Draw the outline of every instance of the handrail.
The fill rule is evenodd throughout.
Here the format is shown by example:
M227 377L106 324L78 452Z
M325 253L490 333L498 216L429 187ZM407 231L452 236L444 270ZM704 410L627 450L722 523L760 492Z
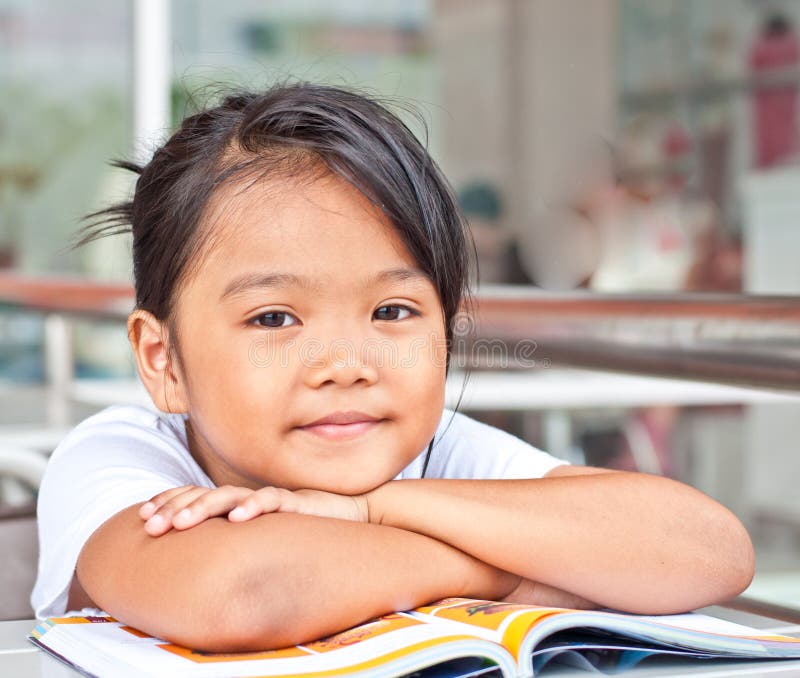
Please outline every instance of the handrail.
M533 367L551 362L590 368L770 388L800 390L800 297L690 293L666 294L601 294L588 292L548 293L529 286L491 286L478 289L474 316L465 316L457 324L455 356L464 366L498 368ZM32 278L4 272L0 276L0 302L14 308L120 322L125 319L135 303L131 286L65 278ZM532 361L520 360L517 351L522 344ZM492 356L502 363L486 364Z
M538 316L557 316L561 318L583 316L644 316L687 317L701 315L706 318L719 318L781 320L800 320L800 296L777 295L773 296L707 293L676 293L608 294L589 292L547 292L531 286L517 285L492 285L481 287L476 295L481 313L494 323L510 319L513 325L520 314L534 313ZM112 320L130 312L134 299L134 290L130 284L100 282L85 278L28 276L11 272L0 272L0 303L26 309L80 315L100 315Z
M538 364L537 359L575 366L657 376L727 383L755 387L800 390L800 297L687 293L677 294L637 294L615 295L575 292L556 294L529 289L498 286L480 291L476 305L474 341L465 341L462 352L485 357L490 351L475 351L480 341L502 342L506 355L515 355L521 343L533 342L533 365Z
M496 319L503 317L513 318L515 314L534 311L541 315L557 316L561 318L585 316L643 316L724 318L744 320L792 320L800 322L800 296L689 292L669 293L632 293L612 294L581 291L575 292L547 292L531 286L517 285L492 285L481 288L477 296L482 315L491 314Z
M102 283L83 278L61 277L42 277L26 276L10 272L0 272L0 304L14 309L29 310L112 321L124 320L132 309L134 301L134 291L131 285L120 283Z

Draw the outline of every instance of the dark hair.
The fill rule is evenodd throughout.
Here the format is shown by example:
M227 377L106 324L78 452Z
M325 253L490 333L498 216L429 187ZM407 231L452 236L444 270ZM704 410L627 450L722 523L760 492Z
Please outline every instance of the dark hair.
M469 286L470 266L476 260L474 246L448 181L410 129L394 114L375 99L346 89L316 84L301 83L276 86L262 93L236 92L224 98L220 104L188 117L145 166L122 160L112 164L139 173L132 199L88 216L78 246L109 234L132 232L136 306L169 323L177 290L198 260L206 234L201 234L200 222L211 197L221 185L247 177L257 179L288 172L303 174L323 167L350 182L388 217L410 253L435 286L444 312L448 366L453 343L454 320L462 302L471 303Z

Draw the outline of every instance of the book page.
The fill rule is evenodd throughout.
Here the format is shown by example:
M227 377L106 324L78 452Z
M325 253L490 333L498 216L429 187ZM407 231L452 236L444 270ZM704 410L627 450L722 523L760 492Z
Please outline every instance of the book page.
M572 650L581 650L589 644L617 650L634 644L641 650L648 650L654 653L677 650L695 654L732 658L800 657L800 640L787 637L763 635L756 629L715 619L698 613L657 616L634 615L604 611L564 611L543 619L526 633L518 629L514 639L523 638L515 653L521 659L551 645L571 646Z
M756 629L695 613L676 615L650 616L619 613L612 611L586 611L454 598L449 598L419 609L413 614L439 620L445 623L470 625L475 633L503 645L521 665L526 665L535 640L556 629L567 630L572 627L601 628L621 638L639 639L655 647L659 641L677 648L682 647L705 649L709 652L761 656L778 652L783 655L800 652L800 641L789 637L762 634Z
M424 619L423 615L430 618L468 625L472 631L484 638L500 643L515 655L523 635L535 624L548 617L566 611L559 608L550 608L500 602L459 598L448 598L428 606L422 606L410 614Z
M193 650L162 641L106 617L52 619L40 624L31 635L36 642L89 673L107 673L109 666L115 666L114 676L170 675L175 677L212 678L219 676L312 676L326 678L341 675L372 675L383 672L389 667L396 674L407 673L450 659L467 656L483 657L502 667L510 677L514 672L514 662L505 650L496 645L468 635L454 634L451 628L443 629L401 613L384 616L365 624L301 646L269 651L245 653L211 653Z
M766 634L757 629L732 622L697 613L687 613L689 614L654 616L639 616L638 619L651 621L657 623L709 633L769 640L797 642L797 639L773 634Z

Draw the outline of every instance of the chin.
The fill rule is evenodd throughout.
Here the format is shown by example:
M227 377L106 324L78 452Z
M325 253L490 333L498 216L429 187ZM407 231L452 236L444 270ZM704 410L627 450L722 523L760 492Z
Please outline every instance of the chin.
M381 482L375 483L362 483L344 486L340 485L330 490L329 491L339 494L349 496L354 496L364 494L371 491L384 484L388 480L382 480Z
M316 489L347 496L354 496L364 494L371 491L393 479L396 474L386 478L382 477L378 479L360 478L349 478L338 481L334 480L316 485Z

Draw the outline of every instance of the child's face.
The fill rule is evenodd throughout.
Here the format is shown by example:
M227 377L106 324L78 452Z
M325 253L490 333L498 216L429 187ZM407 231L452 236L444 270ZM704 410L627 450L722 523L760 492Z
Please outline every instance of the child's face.
M214 202L205 221L214 233L205 260L181 290L176 307L182 376L189 415L188 430L192 454L217 484L321 489L350 495L367 491L391 479L426 448L442 415L445 379L445 331L442 310L435 287L421 272L386 217L344 180L329 174L315 181L275 182L241 191L235 186L224 189ZM302 428L330 414L357 411L378 419L371 424ZM381 274L400 269L411 271L412 276L379 278ZM278 276L297 276L302 284Z

